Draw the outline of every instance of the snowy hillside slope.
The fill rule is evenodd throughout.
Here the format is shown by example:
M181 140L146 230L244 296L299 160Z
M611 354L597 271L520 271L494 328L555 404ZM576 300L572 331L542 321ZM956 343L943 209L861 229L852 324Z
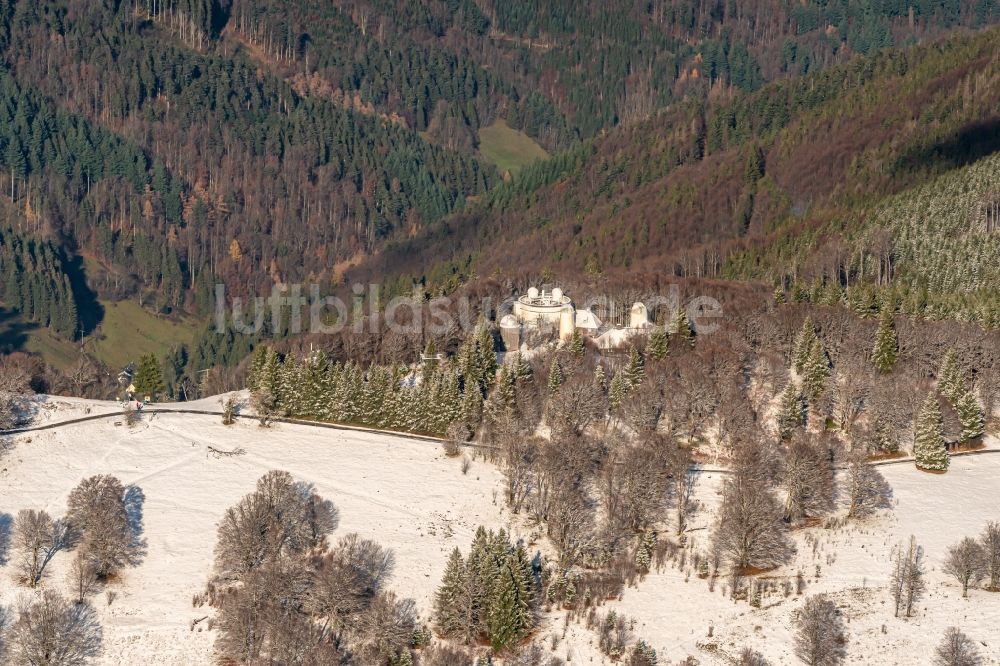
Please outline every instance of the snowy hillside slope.
M534 538L530 528L513 522L502 501L500 473L492 466L476 459L465 475L458 460L446 458L437 444L401 436L279 423L265 430L248 418L226 428L217 416L150 413L131 431L113 416L14 436L14 447L0 458L0 524L23 508L45 509L55 516L63 515L70 490L86 475L113 474L142 490L142 535L147 545L144 559L107 588L116 595L110 603L105 593L93 599L105 629L105 648L99 665L139 666L153 660L165 666L210 665L215 633L199 620L214 613L208 606L193 607L192 597L203 590L210 573L217 525L225 510L253 488L256 479L271 469L284 469L336 504L341 520L333 538L355 531L394 550L397 564L390 587L415 599L426 621L450 550L457 546L466 552L476 526L507 527L517 537ZM713 591L691 566L691 555L707 552L724 473L701 471L695 487L698 510L690 522L686 565L667 564L597 611L617 610L635 621L634 634L656 648L662 665L694 656L703 664L728 664L744 645L762 651L776 664L799 664L792 652L793 617L806 595L829 592L848 618L848 664L926 665L946 626L956 625L977 641L988 664L1000 664L1000 594L974 589L966 601L957 584L941 571L945 550L965 536L978 536L987 520L1000 520L1000 453L955 457L947 475L926 475L907 463L880 467L894 491L894 507L871 518L828 529L818 526L793 532L798 553L792 563L760 577L775 583L758 608L729 599L727 579L719 578ZM926 553L928 592L912 619L894 618L886 586L892 546L913 534ZM555 653L575 664L604 664L593 633L576 623L563 628L558 611L544 621L536 636L548 646L553 635L560 637ZM86 415L121 412L116 403L52 397L44 399L35 425L49 425ZM13 563L0 564L0 603L10 606L31 592L13 582ZM56 553L42 584L65 592L70 553ZM807 583L803 597L781 589L801 571ZM217 411L221 404L218 396L182 407ZM208 447L229 451L242 446L244 455L216 457Z
M445 458L436 444L391 436L279 424L266 431L250 420L224 427L218 417L149 413L133 431L109 418L18 436L14 448L0 460L0 513L12 516L24 508L45 509L54 516L64 515L69 492L82 478L104 472L142 489L142 533L148 551L140 565L125 570L119 583L109 587L117 596L109 606L103 594L94 600L104 623L105 649L99 664L110 666L155 663L165 666L196 666L211 663L212 632L191 630L189 623L212 613L211 608L193 608L191 596L203 590L210 572L217 523L224 511L253 489L255 481L270 469L285 469L299 479L315 484L319 493L336 504L341 520L333 538L354 532L374 539L395 551L396 567L390 586L403 596L414 597L422 614L427 613L451 548L467 548L477 525L499 526L502 512L493 495L500 476L491 466L475 461L464 476L458 460ZM72 554L59 551L46 571L43 585L67 591L66 574ZM13 565L0 566L0 601L9 606L28 591L12 582ZM245 448L245 456L217 457L208 454L208 445L221 449ZM86 401L66 400L72 414L80 415ZM108 403L93 403L92 414Z
M1000 664L1000 592L970 590L968 599L962 599L960 585L941 571L947 548L966 536L979 537L987 521L1000 519L1000 454L955 457L945 475L922 473L910 464L879 467L893 489L894 507L880 515L833 529L818 527L794 531L797 554L790 564L761 576L774 581L778 590L763 597L760 610L743 601L735 602L729 598L726 578L719 578L713 593L707 581L698 578L689 561L684 570L669 565L624 592L622 600L606 605L636 621L634 633L651 644L671 664L693 654L703 664L729 664L745 645L760 651L775 664L800 664L793 652L794 614L808 595L827 592L845 612L849 639L847 664L927 666L946 627L957 626L977 642L987 664ZM887 589L892 547L913 535L925 551L927 592L913 618L894 618L892 600ZM696 496L701 508L689 531L692 550L706 552L723 479L720 473L703 473L697 481ZM793 582L799 570L808 582L803 596L783 596L782 581ZM590 637L577 631L567 640L590 641ZM578 645L577 653L588 653Z

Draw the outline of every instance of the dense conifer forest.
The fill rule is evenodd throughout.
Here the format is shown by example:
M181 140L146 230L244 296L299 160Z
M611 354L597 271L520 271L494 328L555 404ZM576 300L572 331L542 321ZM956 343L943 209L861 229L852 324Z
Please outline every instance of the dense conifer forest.
M449 292L471 279L527 259L535 274L594 280L647 268L678 277L761 280L799 300L862 300L894 298L908 311L994 322L996 309L976 272L931 280L918 220L909 226L906 244L878 256L871 243L913 187L922 196L948 197L944 172L968 166L988 184L990 167L971 165L996 149L996 33L988 29L1000 16L992 2L816 2L687 0L588 2L351 0L283 2L239 0L0 1L0 223L9 237L86 270L71 286L59 277L39 281L44 296L25 297L31 288L8 286L3 305L70 341L99 324L96 300L134 299L157 316L190 315L197 322L212 312L214 284L224 283L230 296L266 294L275 282L311 281L330 293L359 278L387 281L391 293L408 292L413 281L430 293ZM541 145L553 156L512 176L486 161L479 151L479 130L500 121ZM190 349L174 350L180 374L240 361L257 342L204 333ZM989 211L995 192L977 185L975 210ZM837 244L839 265L822 265L829 243ZM984 233L996 221L982 212ZM993 256L986 242L977 261Z

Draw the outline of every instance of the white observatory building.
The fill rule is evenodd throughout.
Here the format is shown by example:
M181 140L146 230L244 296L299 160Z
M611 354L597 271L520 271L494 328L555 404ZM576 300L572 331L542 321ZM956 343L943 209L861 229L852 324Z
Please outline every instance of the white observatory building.
M577 330L585 337L594 338L600 348L614 347L631 335L647 333L651 325L647 308L642 302L635 302L627 312L627 320L617 327L605 325L595 313L588 309L577 310L568 296L558 287L548 291L532 287L513 302L511 312L503 316L499 324L501 337L507 350L520 349L522 344L527 344L529 348L535 346L548 336L558 335L559 341L568 342Z
M548 292L531 287L525 295L520 296L514 304L512 314L519 323L540 328L549 327L559 331L559 339L566 340L571 338L575 329L575 310L569 297L563 294L562 290L557 287Z

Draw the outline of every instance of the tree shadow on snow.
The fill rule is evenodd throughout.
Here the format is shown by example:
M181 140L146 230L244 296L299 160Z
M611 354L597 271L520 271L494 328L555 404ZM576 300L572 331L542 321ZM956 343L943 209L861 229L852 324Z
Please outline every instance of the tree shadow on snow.
M129 527L131 532L131 554L130 558L133 565L138 565L147 553L147 541L142 537L143 529L143 515L145 495L141 488L133 484L126 487L123 499Z
M7 513L0 512L0 566L5 565L8 561L8 557L13 521L13 517Z

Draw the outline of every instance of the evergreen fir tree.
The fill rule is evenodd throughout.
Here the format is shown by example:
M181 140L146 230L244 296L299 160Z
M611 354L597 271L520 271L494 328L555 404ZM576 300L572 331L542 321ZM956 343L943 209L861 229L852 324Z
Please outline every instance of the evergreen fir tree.
M246 384L249 391L253 392L257 390L260 384L262 373L267 360L268 348L264 345L258 345L254 351L249 364Z
M572 337L568 346L568 350L573 357L577 359L582 359L585 354L585 347L582 335L580 334L579 330L574 328Z
M626 382L629 389L636 387L641 384L644 378L644 362L642 356L637 348L633 346L630 350L628 363L624 371L623 377Z
M403 647L397 655L391 656L388 661L388 666L413 666L413 655L409 647Z
M301 365L295 358L289 355L285 357L278 367L274 393L280 413L291 416L304 416L303 411L304 404Z
M669 349L669 339L666 331L663 327L655 326L650 334L646 350L649 357L656 361L661 361L667 357Z
M938 389L943 396L947 398L952 405L956 405L957 401L966 391L964 373L959 362L957 355L954 349L949 349L938 372Z
M476 429L482 420L483 402L482 394L477 386L466 386L462 396L462 417L463 421L474 429Z
M329 400L326 390L325 380L328 373L328 364L326 356L322 351L317 350L310 353L303 363L300 380L302 384L301 391L302 412L312 418L322 418L325 407Z
M435 598L435 621L437 629L443 636L452 637L461 635L469 621L471 599L469 593L469 577L465 562L458 548L454 548L450 556L442 581Z
M985 432L985 420L984 413L974 395L971 391L964 391L962 395L958 400L955 406L962 426L962 437L963 441L969 441L982 436Z
M601 388L602 391L607 392L608 388L606 373L602 364L598 363L595 369L594 376L594 381L597 386Z
M480 375L484 388L488 388L492 386L495 380L498 363L492 332L486 322L482 321L477 330L476 342L478 366L480 371Z
M516 381L516 369L506 364L502 366L498 375L497 384L492 395L492 401L495 407L505 408L504 409L513 407L515 399Z
M936 394L932 391L927 397L918 415L914 428L914 453L915 463L918 468L928 470L944 471L948 469L949 459L943 434L943 422Z
M873 363L880 372L887 373L891 371L898 359L898 341L892 318L891 310L885 308L882 313L876 335L872 358Z
M422 379L427 382L432 375L437 366L438 362L436 358L437 354L436 346L432 337L428 342L423 353Z
M830 371L828 358L822 344L818 338L814 338L802 369L803 379L803 386L810 402L815 403L824 393Z
M629 385L621 370L618 370L611 380L608 392L609 407L613 412L619 409L627 396Z
M550 395L555 393L562 384L564 380L563 372L558 358L554 358L552 363L548 381L548 390Z
M681 340L686 342L690 345L694 345L694 333L684 307L681 307L676 310L672 321L671 328L672 333L678 336Z
M814 342L817 338L811 319L812 318L807 316L799 333L796 338L793 354L793 366L797 372L801 374L812 349Z
M511 548L502 532L495 540L489 556L494 562L492 568L492 584L490 588L488 605L486 609L486 626L491 646L495 651L500 652L518 642L532 627L532 608L534 583L527 557L521 548Z
M479 366L476 337L471 335L461 346L457 355L457 361L462 375L463 381L466 386L473 384L479 387L483 387L483 379L481 370Z
M775 304L782 305L786 303L787 301L784 288L780 284L774 288L773 296Z
M632 666L657 666L657 655L655 650L643 640L639 640L633 648L632 655L629 664Z
M784 390L781 395L778 416L777 418L779 433L782 439L786 439L790 437L795 429L803 425L803 409L802 400L799 392L794 383L790 381Z
M522 381L530 379L532 374L531 366L523 356L519 353L517 353L513 365L515 369L514 376L517 381Z
M822 293L820 296L819 302L824 305L833 306L839 304L843 298L843 292L839 282L830 279L825 285Z
M159 362L154 354L146 354L141 357L138 363L135 375L132 382L137 392L142 395L147 395L155 398L157 394L164 390L164 384L162 370Z

